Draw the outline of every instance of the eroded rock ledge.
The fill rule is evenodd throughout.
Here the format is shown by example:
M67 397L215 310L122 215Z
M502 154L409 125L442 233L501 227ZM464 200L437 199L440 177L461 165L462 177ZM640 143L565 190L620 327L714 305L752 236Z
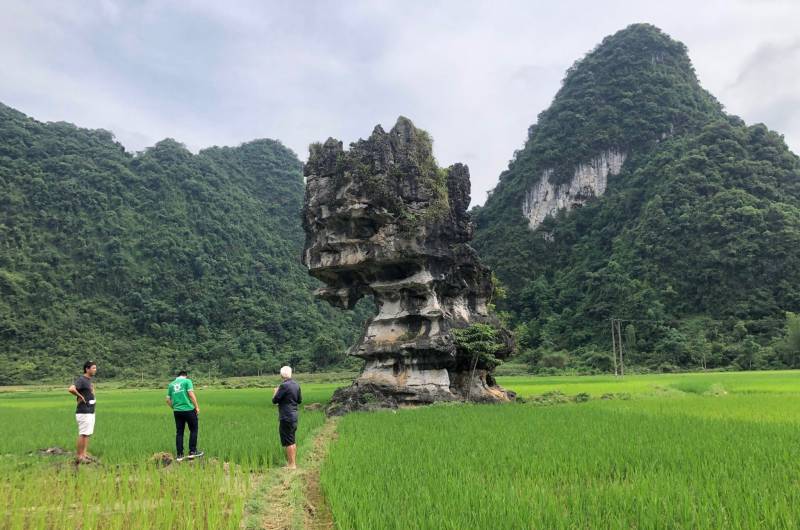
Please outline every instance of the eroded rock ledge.
M494 290L490 273L469 245L474 230L466 210L470 200L469 168L460 163L443 170L436 165L429 136L402 116L388 134L378 125L367 140L358 140L346 152L340 141L330 138L323 144L312 144L305 172L307 178L303 220L306 237L303 260L311 275L326 284L316 294L336 307L351 309L363 296L372 296L379 313L365 325L364 334L348 353L365 359L365 369L351 387L338 390L333 398L332 413L380 407L457 400L486 401L508 401L514 395L497 386L491 374L495 365L514 351L513 338L487 310Z

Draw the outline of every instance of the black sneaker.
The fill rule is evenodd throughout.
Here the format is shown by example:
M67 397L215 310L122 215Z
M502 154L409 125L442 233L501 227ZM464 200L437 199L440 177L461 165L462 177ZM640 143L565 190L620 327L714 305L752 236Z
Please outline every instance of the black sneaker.
M189 453L188 458L188 459L192 459L202 457L204 454L204 452L200 451L193 451Z
M185 459L184 455L181 454L176 456L176 460L177 462L181 462Z

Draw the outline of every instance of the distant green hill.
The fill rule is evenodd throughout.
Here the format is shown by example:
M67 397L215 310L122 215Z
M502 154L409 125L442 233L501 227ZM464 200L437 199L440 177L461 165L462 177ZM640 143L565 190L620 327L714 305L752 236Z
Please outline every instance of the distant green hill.
M81 129L66 123L40 123L0 103L0 384L73 374L85 358L96 359L104 377L154 372L160 375L183 365L226 374L253 374L276 369L285 362L307 369L337 361L359 327L365 312L339 312L312 297L315 284L299 261L304 238L299 217L304 191L301 163L291 151L274 140L258 140L233 148L213 147L195 155L170 138L137 155L128 154L107 131Z
M474 246L509 289L504 309L511 313L524 354L535 368L566 365L610 369L611 317L640 321L623 324L630 362L655 368L737 365L743 367L795 365L796 354L782 338L786 311L800 311L800 160L788 150L781 136L761 125L747 126L741 119L726 114L719 103L699 85L684 46L650 25L635 24L609 37L570 68L551 106L541 114L485 205L472 211L478 227Z

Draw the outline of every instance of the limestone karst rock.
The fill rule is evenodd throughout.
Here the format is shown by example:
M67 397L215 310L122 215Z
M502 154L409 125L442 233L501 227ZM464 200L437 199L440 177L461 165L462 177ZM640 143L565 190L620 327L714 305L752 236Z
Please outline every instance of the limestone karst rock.
M340 141L330 138L323 144L312 144L305 174L307 178L303 222L306 238L303 261L311 274L326 284L316 294L336 307L350 309L364 296L372 296L379 313L366 324L363 335L348 353L365 359L365 369L351 387L339 390L334 396L333 413L376 406L392 406L448 400L507 401L514 395L497 386L491 373L496 363L513 352L513 338L488 311L494 289L490 270L479 262L476 252L468 245L474 229L466 211L470 198L469 168L459 163L443 170L436 165L429 136L402 116L388 134L378 125L368 139L353 143L346 152ZM468 343L478 335L482 346Z

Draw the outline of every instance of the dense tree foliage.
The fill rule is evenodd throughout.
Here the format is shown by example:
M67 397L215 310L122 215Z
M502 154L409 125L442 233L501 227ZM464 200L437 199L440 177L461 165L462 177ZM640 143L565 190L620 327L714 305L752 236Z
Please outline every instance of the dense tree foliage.
M650 25L634 25L608 38L569 70L552 106L541 114L484 207L473 210L478 224L475 247L508 288L509 295L502 308L511 312L525 356L534 368L578 366L601 370L612 369L610 318L623 318L623 340L630 363L656 368L737 366L743 368L794 365L792 332L784 314L800 310L800 163L780 137L762 125L746 126L740 119L725 114L716 100L699 86L684 47ZM565 182L579 164L610 148L628 154L621 174L610 178L606 194L581 208L549 217L533 232L522 214L523 195L546 169L553 169L555 182Z
M368 308L346 314L313 299L314 282L299 261L303 238L299 219L304 187L300 162L290 150L273 140L258 140L233 148L209 148L195 155L170 138L135 156L125 151L107 131L81 129L66 123L40 123L0 103L0 372L0 384L74 373L83 358L96 359L106 376L166 372L182 365L225 374L250 374L272 370L287 362L308 369L341 361L345 345L351 343Z

